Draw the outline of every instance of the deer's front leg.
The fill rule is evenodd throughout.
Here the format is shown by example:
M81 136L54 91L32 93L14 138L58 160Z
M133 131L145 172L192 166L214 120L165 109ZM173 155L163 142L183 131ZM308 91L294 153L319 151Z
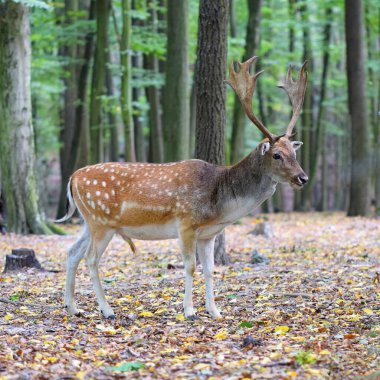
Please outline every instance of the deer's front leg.
M214 250L215 236L214 238L202 240L198 240L197 247L199 258L201 262L203 271L205 277L206 295L206 309L213 318L217 318L222 317L218 309L215 304L214 295L213 282L214 258Z
M183 305L186 318L193 320L197 318L193 306L192 292L193 282L193 278L196 266L196 235L194 231L191 227L182 226L180 229L179 239L181 252L183 257L185 270L185 295Z

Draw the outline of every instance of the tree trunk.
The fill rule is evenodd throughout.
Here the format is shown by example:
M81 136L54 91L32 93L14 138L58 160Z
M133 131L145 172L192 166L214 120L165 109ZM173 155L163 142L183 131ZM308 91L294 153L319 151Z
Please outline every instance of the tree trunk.
M70 175L74 172L76 168L85 166L88 162L89 132L88 119L86 110L87 90L90 62L92 56L94 33L90 32L86 35L82 59L83 62L77 70L76 78L78 83L77 90L75 112L75 126L65 123L64 128L69 130L62 139L63 144L62 151L66 152L61 154L61 168L66 168L61 170L61 186L60 195L57 213L57 218L61 218L66 213L66 201L67 185ZM95 1L91 0L89 7L89 20L94 20L95 16Z
M90 112L90 124L91 146L91 163L101 162L104 161L104 132L102 122L102 111L101 96L106 93L105 84L108 38L108 32L110 5L110 0L104 0L102 1L96 1L96 44L94 56Z
M108 159L116 163L119 159L119 136L117 120L116 115L112 109L107 112L109 128L110 135L109 133L110 141ZM110 98L115 96L115 91L113 81L112 72L108 66L106 69L106 80L107 94ZM111 56L108 52L108 62L111 63Z
M303 203L306 208L311 208L312 204L313 190L317 175L319 165L321 158L321 154L323 154L323 145L325 142L324 133L325 135L325 128L322 122L324 114L324 102L326 97L327 83L327 76L329 67L330 55L330 49L332 17L333 15L332 8L326 8L326 23L323 34L323 43L324 49L322 61L322 75L320 87L320 95L318 105L318 110L314 136L315 147L312 151L314 157L310 162L310 166L308 174L309 176L309 181L304 190Z
M236 18L235 5L235 1L233 0L229 0L229 21L230 31L230 35L232 38L236 38L237 37Z
M245 156L245 139L244 135L246 120L245 112L237 96L235 94L234 102L233 119L231 143L231 158L230 156L231 163L236 163ZM262 0L247 0L249 12L249 17L247 25L245 50L243 60L244 61L255 55L258 45L259 37L260 15Z
M122 31L120 43L120 51L121 79L121 95L120 100L121 104L122 116L124 127L125 153L125 160L132 162L136 161L135 144L132 110L132 97L131 74L131 57L130 53L131 47L131 18L130 14L131 8L131 0L122 0Z
M225 105L226 97L224 80L226 71L227 41L228 0L201 0L199 9L198 36L196 71L197 101L196 136L196 158L202 159L215 164L222 164L224 161L224 138L226 117L225 114ZM217 237L215 253L215 264L224 264L228 262L228 259L223 242L224 236L222 234Z
M0 4L0 119L0 170L2 174L2 187L5 201L8 231L25 234L30 233L50 233L51 229L46 224L44 215L40 209L35 170L35 155L34 134L31 115L30 70L31 54L29 16L27 8L21 3L9 2Z
M142 162L146 161L145 143L144 130L144 126L141 120L141 110L137 109L137 112L133 112L133 120L135 140L136 153L136 157L137 161ZM138 53L132 57L132 66L141 70L143 66L143 57L141 53ZM132 96L133 104L139 103L140 99L143 95L142 88L135 86L132 90Z
M162 121L160 110L160 92L157 86L151 85L146 90L147 99L150 107L149 110L149 129L150 133L149 138L149 161L158 163L164 161L164 143ZM144 68L150 70L155 74L159 73L159 64L158 59L154 54L144 55ZM158 18L156 7L150 0L149 4L150 12L150 22L152 25L153 32L158 32L157 28Z
M371 149L369 136L368 119L366 99L367 95L366 86L364 47L364 33L363 22L362 1L356 0L345 0L345 20L346 42L347 66L348 90L348 102L351 121L351 156L352 164L351 169L350 200L348 212L348 216L364 215L368 215L370 210L370 157L369 153Z
M375 199L376 215L380 216L380 174L379 176L380 170L380 148L379 150L380 144L380 115L378 115L377 120L375 127L375 145L378 149L375 149ZM380 110L380 81L378 84L378 108L376 109ZM380 21L380 14L379 16L379 23Z
M57 215L59 216L65 214L66 204L66 197L68 180L74 168L70 166L69 157L78 153L73 150L73 138L76 127L76 114L78 91L77 65L78 55L78 50L76 41L69 41L71 42L61 47L60 50L63 61L67 63L64 68L64 73L63 80L65 87L64 93L63 118L63 126L60 132L60 139L61 145L60 152L61 187ZM72 26L77 22L76 17L78 9L78 0L66 0L64 12L65 22L66 27Z
M73 145L78 153L74 156L70 157L71 160L76 160L74 165L76 168L86 166L90 159L90 133L87 100L89 91L88 90L90 63L93 54L94 42L94 32L89 32L86 36L83 57L83 63L80 70L78 80L78 103L76 121L77 125L73 141ZM95 20L95 0L91 0L89 7L89 20Z
M168 0L167 25L167 52L165 68L165 79L163 112L165 143L165 161L176 161L189 158L189 115L188 60L188 0Z
M195 142L196 120L196 113L197 91L196 84L195 71L193 77L193 82L191 87L190 106L190 132L189 151L190 157L194 157L195 153Z
M301 120L302 128L298 128L299 135L304 144L300 152L301 157L300 159L300 163L303 169L306 173L310 173L310 154L313 150L311 146L312 139L311 138L314 123L312 109L313 111L313 90L311 81L309 81L304 100L303 110L301 116ZM311 41L309 17L307 5L308 4L304 3L300 5L299 10L301 17L303 28L302 27L303 39L303 61L308 60L308 70L313 72L313 61ZM295 192L295 210L303 210L307 209L305 202L305 192Z

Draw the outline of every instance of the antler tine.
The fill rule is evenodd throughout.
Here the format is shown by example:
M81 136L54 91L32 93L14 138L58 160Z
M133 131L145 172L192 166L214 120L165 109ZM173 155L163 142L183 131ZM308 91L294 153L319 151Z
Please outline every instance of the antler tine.
M226 82L232 87L239 98L248 117L269 140L272 144L276 140L276 136L269 132L267 128L263 124L254 114L252 108L252 99L256 83L258 76L262 74L263 70L253 75L249 72L251 64L259 57L255 56L242 63L238 62L239 72L236 72L234 68L234 63L232 62L229 68L229 78Z
M305 61L301 67L297 81L293 81L291 66L289 66L285 81L277 86L281 88L287 93L293 108L293 114L286 131L285 136L291 137L293 129L300 114L302 107L305 95L307 85L308 75L306 69L307 60Z

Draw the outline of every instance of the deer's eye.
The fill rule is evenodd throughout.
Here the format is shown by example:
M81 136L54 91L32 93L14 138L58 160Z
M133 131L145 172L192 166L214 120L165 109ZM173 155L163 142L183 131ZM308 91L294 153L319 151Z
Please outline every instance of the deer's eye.
M281 158L281 155L277 153L276 152L273 156L273 158L277 160Z

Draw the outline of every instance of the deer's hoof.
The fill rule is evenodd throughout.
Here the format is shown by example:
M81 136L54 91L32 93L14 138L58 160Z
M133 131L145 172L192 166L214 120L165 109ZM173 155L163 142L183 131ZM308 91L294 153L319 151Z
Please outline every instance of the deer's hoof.
M112 310L110 311L105 312L102 310L101 312L104 318L108 319L109 320L115 320L116 318L116 317Z
M187 316L186 319L192 321L199 320L200 318L200 317L194 314L193 315Z

